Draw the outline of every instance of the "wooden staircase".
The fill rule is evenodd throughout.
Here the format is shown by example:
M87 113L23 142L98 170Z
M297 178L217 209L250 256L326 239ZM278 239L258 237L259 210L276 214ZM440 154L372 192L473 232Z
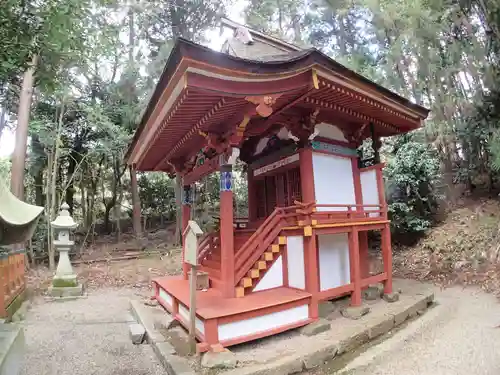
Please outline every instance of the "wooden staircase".
M282 253L284 246L286 246L286 237L278 235L276 243L271 244L266 251L264 251L259 259L254 263L252 267L247 273L245 277L241 278L239 284L236 288L236 297L242 297L251 292L267 272Z

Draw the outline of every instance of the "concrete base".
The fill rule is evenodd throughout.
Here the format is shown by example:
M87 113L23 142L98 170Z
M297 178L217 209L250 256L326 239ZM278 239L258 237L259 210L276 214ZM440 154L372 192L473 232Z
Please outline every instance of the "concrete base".
M320 319L317 321L309 324L303 327L299 328L299 332L304 335L308 336L312 336L326 331L330 330L331 326L330 322L324 319Z
M201 361L201 366L205 368L216 369L231 369L237 367L237 360L235 355L229 350L226 350L218 353L208 352L203 355Z
M80 297L83 295L83 285L79 284L75 287L61 287L49 286L48 291L49 295L55 298Z
M395 282L397 288L400 284L404 292L397 302L388 304L381 300L370 301L370 314L362 316L357 320L346 319L341 316L338 308L331 314L330 328L311 336L299 334L302 329L298 329L285 335L277 335L257 343L248 343L239 345L232 350L231 365L236 361L238 366L233 369L220 369L217 373L221 375L278 375L295 374L321 365L327 361L329 366L334 368L346 360L345 354L357 350L364 344L389 332L410 318L416 318L433 302L433 294L428 285L405 280L401 283ZM138 301L131 304L132 310L146 329L148 342L152 344L154 350L169 374L194 374L200 368L195 363L175 352L173 346L175 342L170 343L168 338L155 329L155 324L157 308L148 307ZM212 353L205 359L205 366L217 355Z
M357 320L359 319L370 312L370 308L367 306L351 306L346 308L341 311L342 316L343 316L350 319Z
M388 293L390 294L385 294L383 295L383 299L387 302L391 303L396 302L399 300L399 293Z
M13 324L0 324L0 375L15 375L19 374L22 365L24 354L24 347L25 343L23 330L20 326Z

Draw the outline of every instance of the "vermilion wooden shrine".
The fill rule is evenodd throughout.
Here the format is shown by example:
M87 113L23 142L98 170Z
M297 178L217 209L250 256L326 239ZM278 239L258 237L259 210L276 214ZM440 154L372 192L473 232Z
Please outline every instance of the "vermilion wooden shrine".
M201 351L216 343L227 346L270 335L310 323L318 319L318 303L350 293L352 306L361 305L362 289L373 283L384 282L386 293L392 293L392 266L390 235L382 174L383 165L378 160L379 138L415 130L427 116L428 111L351 71L314 49L301 50L297 47L236 25L234 38L228 39L221 54L181 38L177 41L127 154L127 161L133 171L161 171L182 176L184 186L183 225L190 219L190 186L208 174L219 171L221 176L220 197L220 231L206 234L199 244L199 260L202 270L208 273L210 284L209 290L197 292L196 327ZM160 277L154 281L156 299L186 327L189 318L188 267L184 264L182 277ZM237 157L247 165L249 217L242 220L233 215L232 167ZM368 231L380 231L384 267L382 273L373 275L368 271ZM375 146L375 162L365 168L356 149L363 140L371 137Z

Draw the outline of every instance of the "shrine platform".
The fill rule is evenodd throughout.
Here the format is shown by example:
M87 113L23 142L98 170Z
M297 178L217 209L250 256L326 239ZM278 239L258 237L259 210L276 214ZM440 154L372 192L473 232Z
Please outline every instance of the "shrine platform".
M220 343L225 347L268 336L305 325L311 322L309 311L311 300L311 294L301 290L285 287L280 287L249 294L244 298L224 298L217 289L211 288L206 291L197 291L196 300L196 335L201 343L200 347L201 351L207 350L209 345ZM152 280L157 301L183 325L187 328L189 321L189 281L180 277L163 277Z

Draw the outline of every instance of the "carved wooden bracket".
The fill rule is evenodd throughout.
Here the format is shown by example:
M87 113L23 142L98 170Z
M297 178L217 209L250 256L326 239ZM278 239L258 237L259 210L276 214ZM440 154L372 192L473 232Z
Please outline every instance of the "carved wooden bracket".
M256 111L260 116L265 117L270 116L273 112L272 106L276 103L277 99L283 94L271 94L273 95L255 96L249 96L245 97L246 100L256 105Z

